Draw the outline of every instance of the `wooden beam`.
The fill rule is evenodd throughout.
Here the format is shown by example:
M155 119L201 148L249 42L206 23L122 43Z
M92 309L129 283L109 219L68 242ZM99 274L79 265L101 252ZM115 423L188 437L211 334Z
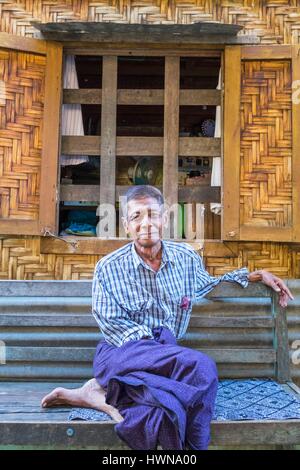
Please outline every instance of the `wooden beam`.
M117 102L117 58L112 56L103 58L102 87L102 99L101 122L101 139L100 146L101 164L100 171L101 175L100 184L100 204L104 203L115 204L115 190L116 152L116 124Z
M20 51L29 52L33 52L45 55L47 52L47 41L19 36L2 32L0 32L0 42L1 48L5 48L12 49Z
M129 137L117 137L116 142L116 156L163 156L164 148L164 139L161 137ZM176 137L179 143L178 156L187 156L208 157L221 156L221 143L220 138L198 137ZM100 155L101 140L100 136L62 136L62 153L65 155Z
M288 328L287 323L286 312L284 308L280 307L278 302L279 296L275 291L271 291L271 304L272 316L275 322L275 325L273 339L273 345L277 355L276 368L275 372L276 380L280 383L284 383L291 380L289 348Z
M196 57L220 57L225 46L220 44L216 45L212 44L208 47L204 44L177 44L175 49L173 44L151 44L150 48L148 44L141 42L133 44L132 43L124 42L116 44L112 43L107 43L95 45L95 43L84 42L83 44L79 39L78 41L64 43L64 49L65 53L71 55L92 56L103 56L107 55L126 56L153 56L158 57L173 56Z
M115 238L105 239L105 238L72 236L61 237L61 239L50 237L45 237L41 238L41 253L46 254L75 254L106 255L132 241L131 239L119 238ZM197 251L199 251L202 247L200 242L189 240L173 240L176 241L184 241Z
M164 90L148 89L125 90L119 89L117 92L117 105L164 105ZM180 90L179 97L179 105L192 106L210 105L215 106L220 104L221 96L221 90L199 90ZM101 104L101 89L63 89L63 103L68 104Z
M32 21L32 25L41 32L41 37L48 39L64 41L74 41L108 43L121 43L125 41L132 43L142 43L183 44L233 44L256 43L260 41L258 37L251 35L246 35L236 36L237 32L243 28L239 25L211 22L200 22L189 24L131 24L96 22L41 23Z
M202 203L207 202L220 202L220 187L213 187L206 185L193 187L183 186L178 188L178 198L179 202L185 202L189 203L194 202L198 202ZM99 195L100 187L97 185L81 185L61 184L60 201L70 202L74 201L95 202L99 202ZM116 186L115 191L115 198L118 202L120 196L124 194L129 187L130 186ZM157 187L161 190L162 190L162 187Z

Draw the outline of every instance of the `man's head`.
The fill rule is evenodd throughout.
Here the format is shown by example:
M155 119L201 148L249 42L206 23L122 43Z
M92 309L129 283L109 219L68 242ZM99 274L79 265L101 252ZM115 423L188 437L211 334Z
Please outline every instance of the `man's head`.
M131 186L122 199L121 205L123 218L122 219L125 230L140 247L149 248L155 245L162 237L162 232L163 224L166 223L166 214L164 211L164 199L162 193L155 187L148 185Z

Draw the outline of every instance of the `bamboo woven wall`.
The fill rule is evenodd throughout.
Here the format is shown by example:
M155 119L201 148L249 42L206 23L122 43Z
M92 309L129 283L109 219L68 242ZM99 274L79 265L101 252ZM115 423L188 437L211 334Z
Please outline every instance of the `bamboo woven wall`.
M292 176L291 172L292 158L292 137L291 62L279 60L275 61L242 61L241 110L241 161L240 184L240 224L275 227L292 227Z
M36 32L29 22L34 21L102 21L132 23L192 23L198 21L217 21L243 25L246 33L252 33L259 36L262 44L300 44L300 1L258 0L231 1L225 0L147 1L112 0L108 1L68 0L55 1L49 0L0 0L0 31L22 36L33 37ZM244 221L258 223L268 217L274 225L281 226L290 223L289 209L291 201L289 177L285 176L290 164L289 110L280 105L285 99L281 92L279 104L277 120L269 114L262 125L260 121L261 134L270 136L270 140L262 139L266 150L273 138L274 129L277 125L278 133L277 138L283 142L285 153L280 153L280 164L273 159L268 160L269 172L265 164L259 178L257 170L261 170L255 148L255 128L251 130L253 139L250 150L243 133L242 140L242 160L241 193ZM84 255L54 255L40 253L40 237L0 235L0 279L82 279L91 278L95 264L100 256ZM221 255L206 258L206 265L211 274L217 275L239 266L247 265L250 270L263 267L283 277L300 277L300 246L281 243L252 242L250 243L232 243L237 254L229 258ZM39 124L35 124L32 116L33 123L27 122L36 135L36 147L32 146L34 155L30 156L31 173L26 171L27 160L13 162L12 156L6 159L6 167L15 179L21 164L21 173L29 178L23 186L31 189L31 196L19 206L17 216L36 218L37 206L39 167ZM245 80L252 80L251 75L257 74L252 92L245 85L243 93L242 115L245 125L244 132L248 132L251 124L248 119L251 113L256 120L262 117L246 104L251 100L253 106L255 94L260 93L265 79L273 80L274 85L279 76L283 87L283 93L289 94L288 84L284 83L284 71L288 65L284 62L279 62L276 70L270 71L262 64L256 66L262 69L256 70L254 64L244 64ZM272 183L272 178L280 182L273 195L266 191L266 180ZM7 197L4 214L11 214L13 209ZM279 218L274 217L274 208L282 207ZM256 196L262 193L266 196L263 202ZM20 54L24 61L29 60L29 55ZM29 96L28 109L33 109ZM6 192L10 186L1 184ZM44 67L41 62L35 67ZM266 108L271 108L268 101ZM31 91L35 87L31 83Z
M30 24L32 20L45 22L84 21L90 21L126 23L192 23L198 21L217 21L242 25L247 33L254 33L260 37L262 43L275 43L296 44L300 42L300 5L299 0L248 0L240 1L218 0L185 0L181 1L171 0L108 0L99 1L79 0L1 0L0 4L1 30L7 32L23 36L33 36L35 31Z
M72 255L42 254L40 247L40 237L24 236L0 236L0 279L38 280L47 279L82 280L92 278L94 267L101 255ZM300 246L268 242L229 242L225 245L234 247L230 256L222 254L222 250L212 256L205 256L206 269L213 275L220 275L241 266L248 266L249 270L264 268L283 278L300 278Z
M39 198L41 163L43 112L45 67L46 61L45 56L4 50L0 50L0 81L5 91L5 98L0 105L0 192L1 196L0 213L0 218L24 220L34 220L38 218L39 210Z

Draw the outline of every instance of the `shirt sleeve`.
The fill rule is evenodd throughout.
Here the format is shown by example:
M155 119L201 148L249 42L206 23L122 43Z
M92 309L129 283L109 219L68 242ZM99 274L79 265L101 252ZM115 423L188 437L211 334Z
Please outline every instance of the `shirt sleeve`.
M248 277L249 272L247 268L243 267L232 271L218 277L212 276L205 270L202 258L203 257L199 256L199 262L197 267L197 271L196 290L195 295L196 301L199 300L207 294L222 281L236 282L242 286L243 288L247 287L249 282Z
M117 302L112 294L108 292L105 286L105 282L100 272L96 267L94 274L92 289L92 312L106 341L110 344L119 347L127 341L143 339L143 337L154 338L151 329L145 325L141 325L131 320L127 312Z

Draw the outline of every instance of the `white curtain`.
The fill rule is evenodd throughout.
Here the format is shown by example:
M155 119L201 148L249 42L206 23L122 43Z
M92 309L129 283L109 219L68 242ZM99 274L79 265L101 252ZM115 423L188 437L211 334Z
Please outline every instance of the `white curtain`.
M63 104L62 109L61 131L62 135L75 135L80 136L84 135L84 131L81 106L80 104ZM69 55L65 57L64 65L63 82L63 88L75 89L79 88L74 55ZM61 155L60 159L60 163L62 166L75 165L86 162L89 160L88 156L73 156Z
M211 182L211 186L221 186L221 157L213 157L212 169ZM216 109L215 127L214 136L220 138L221 136L221 106L217 106ZM221 215L221 203L210 203L210 210L217 215ZM219 91L221 88L221 68L219 74L219 78L217 88Z

